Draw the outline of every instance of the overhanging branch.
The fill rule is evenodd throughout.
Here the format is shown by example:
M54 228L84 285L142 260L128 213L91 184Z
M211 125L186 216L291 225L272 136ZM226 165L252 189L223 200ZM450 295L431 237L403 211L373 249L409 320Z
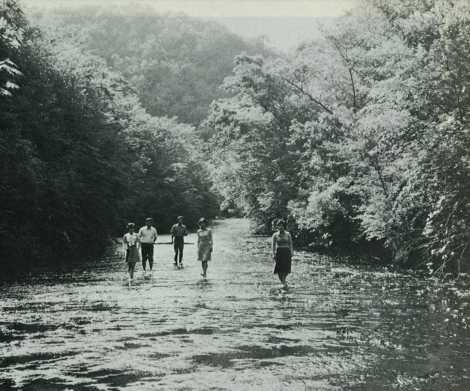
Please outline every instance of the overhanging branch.
M293 87L299 92L306 96L307 97L313 102L319 106L328 113L332 115L335 113L324 104L320 101L314 97L308 92L306 91L300 86L288 79L283 77L280 78L285 81L288 84Z

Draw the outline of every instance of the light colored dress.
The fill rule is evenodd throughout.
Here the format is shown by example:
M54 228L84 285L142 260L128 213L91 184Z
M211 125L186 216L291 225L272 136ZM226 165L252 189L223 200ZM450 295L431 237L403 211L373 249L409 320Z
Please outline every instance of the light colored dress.
M206 262L211 260L212 248L213 247L212 232L209 228L204 229L200 229L197 231L198 243L198 261Z

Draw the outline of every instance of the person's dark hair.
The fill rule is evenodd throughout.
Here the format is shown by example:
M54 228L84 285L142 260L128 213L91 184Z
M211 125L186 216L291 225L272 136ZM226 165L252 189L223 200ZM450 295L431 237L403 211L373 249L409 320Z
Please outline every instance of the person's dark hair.
M199 225L203 224L207 224L207 220L203 217L199 219L198 223Z
M279 226L283 226L284 230L286 227L286 222L282 219L278 219L276 224L277 228Z

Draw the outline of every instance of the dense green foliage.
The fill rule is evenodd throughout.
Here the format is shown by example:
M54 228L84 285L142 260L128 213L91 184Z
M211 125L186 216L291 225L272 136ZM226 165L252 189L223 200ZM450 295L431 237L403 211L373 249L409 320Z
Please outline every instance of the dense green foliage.
M120 74L109 69L104 60L90 54L75 36L65 37L60 30L54 36L29 27L21 12L13 3L0 19L0 58L4 65L0 70L2 88L0 98L1 199L0 238L3 264L17 268L41 258L49 260L92 253L103 248L110 235L121 234L128 220L141 224L145 216L153 216L160 231L168 230L177 215L184 214L189 225L193 225L201 215L213 216L218 209L216 200L210 192L204 161L198 154L198 141L192 128L167 118L153 117L145 111L129 84Z
M211 148L214 180L225 198L224 205L236 204L267 228L272 218L279 216L289 217L297 235L314 245L346 250L363 248L379 250L395 262L413 264L434 261L434 267L460 266L468 256L470 216L469 182L470 166L469 112L470 102L470 5L465 1L431 0L369 0L368 5L324 29L324 38L302 45L290 58L273 60L239 55L232 77L225 79L224 87L234 95L214 102L204 126L204 132L212 135Z
M223 80L230 72L233 66L233 58L242 52L252 53L267 52L263 47L255 42L249 44L216 23L203 21L181 15L156 15L154 12L138 8L127 11L134 16L114 14L108 9L103 14L98 7L82 10L82 16L59 13L54 17L48 16L37 18L38 23L45 28L53 29L64 28L75 35L80 35L82 44L93 53L104 59L109 67L121 73L130 83L139 97L144 107L151 115L177 117L179 121L196 125L206 116L209 105L215 99L223 96L223 91L219 87Z
M348 252L364 250L391 262L442 270L450 267L460 270L469 256L470 198L470 136L469 121L470 95L470 5L464 0L367 0L367 5L325 28L323 38L303 44L292 55L274 57L261 47L245 43L219 26L180 16L65 16L36 19L41 29L31 28L13 3L0 19L0 79L1 221L2 259L27 262L38 257L87 253L103 247L104 241L131 219L140 222L147 214L155 217L159 230L166 230L177 214L184 214L191 226L200 215L213 216L217 211L216 191L225 210L237 209L256 220L260 231L269 232L273 219L286 217L298 240L313 246Z

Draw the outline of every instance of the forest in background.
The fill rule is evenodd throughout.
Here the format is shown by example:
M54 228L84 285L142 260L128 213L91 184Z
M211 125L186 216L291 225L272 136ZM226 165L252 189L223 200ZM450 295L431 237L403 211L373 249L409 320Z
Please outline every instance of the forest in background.
M58 40L70 37L89 52L103 59L108 67L121 74L129 83L139 98L142 105L149 114L156 116L177 117L178 121L196 126L205 119L209 106L213 100L228 96L226 91L220 87L225 77L231 73L235 56L244 53L269 57L272 52L263 46L262 40L245 41L222 26L214 22L204 21L178 14L159 15L141 5L135 5L131 8L122 10L113 14L113 10L90 7L70 14L60 11L43 15L37 13L32 20L49 35L55 35Z
M177 214L184 214L191 225L199 215L215 216L220 210L237 209L255 221L260 232L270 232L273 219L285 217L298 244L356 256L367 254L372 260L437 271L465 269L469 254L470 196L469 187L470 137L468 124L470 67L470 6L465 0L366 0L361 8L323 28L323 38L305 42L290 55L275 54L258 43L247 43L218 25L180 16L131 17L94 15L35 15L33 28L12 1L0 20L0 147L2 152L0 237L4 262L26 262L71 254L80 255L99 250L130 218L138 221L151 214L160 228L166 228Z

